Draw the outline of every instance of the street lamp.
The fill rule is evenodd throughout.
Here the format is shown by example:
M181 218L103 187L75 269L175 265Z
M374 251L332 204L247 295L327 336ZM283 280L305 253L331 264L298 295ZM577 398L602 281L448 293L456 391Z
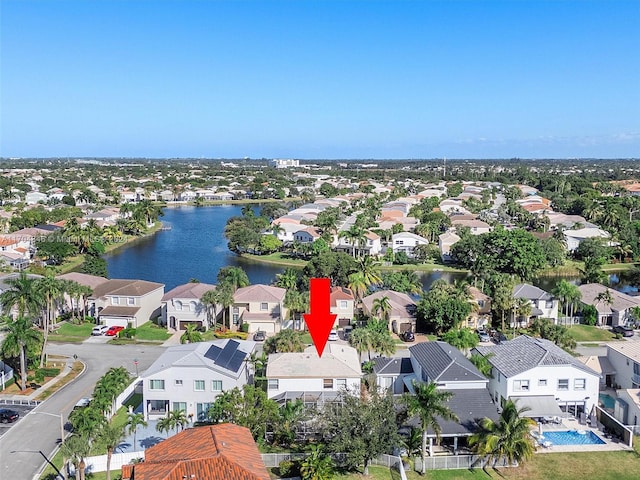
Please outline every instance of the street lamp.
M63 415L61 414L56 414L52 413L35 411L31 411L30 414L39 414L52 416L61 418L60 419L60 426L61 436L60 445L64 444L64 422Z
M138 363L139 363L137 358L136 357L133 361L135 366L136 372L136 377L138 377L139 376L138 371Z

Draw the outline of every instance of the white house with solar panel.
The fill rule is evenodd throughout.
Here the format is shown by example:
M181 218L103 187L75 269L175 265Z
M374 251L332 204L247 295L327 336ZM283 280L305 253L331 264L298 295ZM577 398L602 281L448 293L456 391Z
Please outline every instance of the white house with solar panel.
M235 387L241 388L250 381L251 372L248 360L256 346L256 342L229 339L210 342L200 342L169 347L141 376L143 387L143 403L145 419L152 419L165 416L169 410L182 410L195 421L204 419L209 408L220 394Z

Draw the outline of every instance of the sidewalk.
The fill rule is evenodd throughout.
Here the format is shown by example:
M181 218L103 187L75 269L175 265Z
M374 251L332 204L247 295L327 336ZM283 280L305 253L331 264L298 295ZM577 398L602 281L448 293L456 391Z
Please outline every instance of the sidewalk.
M0 393L0 402L5 401L10 402L35 401L35 398L69 374L72 370L74 361L73 357L67 357L65 364L58 375L30 393L28 394L4 394Z
M179 330L173 333L172 336L163 343L162 346L166 347L171 346L180 345L180 338L184 332Z

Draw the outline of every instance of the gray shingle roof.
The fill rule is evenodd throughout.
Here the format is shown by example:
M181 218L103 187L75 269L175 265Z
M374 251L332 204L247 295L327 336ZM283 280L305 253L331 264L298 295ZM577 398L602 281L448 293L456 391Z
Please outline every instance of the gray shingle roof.
M436 382L465 381L487 380L477 369L459 350L445 342L438 341L436 342L425 342L414 345L409 348L411 356L414 357L428 376L430 380Z
M590 374L597 375L597 373L550 341L544 339L534 338L526 335L522 335L514 339L498 345L486 346L478 346L474 349L484 356L494 354L487 360L496 368L507 377L511 377L539 366L558 365L571 365Z
M513 287L513 294L514 298L523 298L531 300L551 300L553 297L547 292L539 288L529 284L520 284Z
M392 358L378 357L373 360L374 364L374 373L378 375L392 375L409 374L413 372L413 369L411 363L410 358Z

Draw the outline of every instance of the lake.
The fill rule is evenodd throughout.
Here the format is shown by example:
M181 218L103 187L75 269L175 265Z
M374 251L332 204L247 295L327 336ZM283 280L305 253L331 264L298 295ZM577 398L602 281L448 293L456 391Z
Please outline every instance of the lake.
M165 208L162 222L172 228L141 239L105 256L109 277L116 278L143 279L165 284L165 292L194 278L204 283L217 283L216 279L220 268L227 266L238 266L244 269L252 284L270 284L285 268L275 265L266 264L240 257L229 251L223 233L228 218L241 215L241 206L233 205L205 206L207 207L184 206ZM425 290L429 288L433 281L442 278L450 282L466 278L467 274L433 271L419 274ZM554 277L546 277L535 280L534 284L548 291L552 290L558 279ZM625 291L637 291L637 286L632 286L620 281L617 276L611 275L612 287ZM565 278L569 281L577 281L577 278Z

